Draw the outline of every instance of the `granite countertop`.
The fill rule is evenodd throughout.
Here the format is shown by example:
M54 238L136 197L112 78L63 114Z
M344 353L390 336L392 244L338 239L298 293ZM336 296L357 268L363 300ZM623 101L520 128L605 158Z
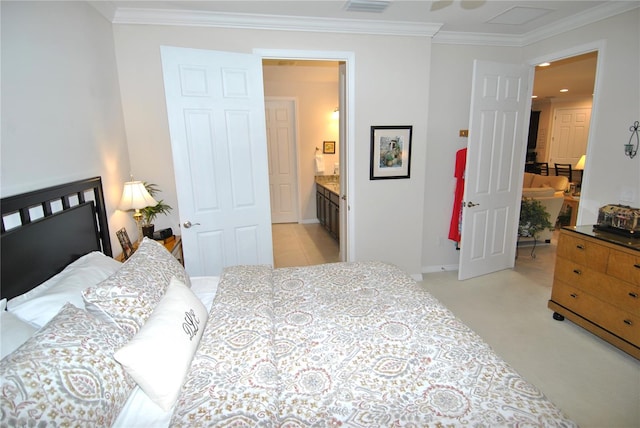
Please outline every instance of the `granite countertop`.
M340 185L338 176L316 176L316 184L317 184L327 189L334 194L339 195L340 193Z

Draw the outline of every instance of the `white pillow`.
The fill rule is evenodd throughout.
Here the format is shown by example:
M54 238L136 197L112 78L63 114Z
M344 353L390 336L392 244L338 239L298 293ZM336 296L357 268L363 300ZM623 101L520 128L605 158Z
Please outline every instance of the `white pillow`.
M68 301L79 308L84 309L84 303L81 290L99 283L117 271L123 264L99 252L95 251L81 257L66 267L63 271L26 293L9 300L7 304L8 310L21 319L30 323L38 328L43 326L54 317Z
M0 317L0 359L12 352L29 339L35 332L36 328L15 316L11 313L6 311L6 299L2 299L0 302L0 308L1 312Z
M114 357L134 379L151 400L167 411L172 407L177 399L182 385L203 332L208 316L206 308L194 293L184 283L173 277L166 292L140 331L125 345L115 353Z

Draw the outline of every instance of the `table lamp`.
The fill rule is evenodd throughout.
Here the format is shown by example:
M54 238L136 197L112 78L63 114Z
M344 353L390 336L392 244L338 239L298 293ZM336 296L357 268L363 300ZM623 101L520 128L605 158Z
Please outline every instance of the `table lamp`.
M133 217L136 222L138 231L138 242L140 242L142 238L142 223L141 225L142 214L139 210L147 207L157 205L158 203L149 193L146 189L142 181L130 181L124 183L124 187L122 197L118 207L119 209L124 211L135 210Z

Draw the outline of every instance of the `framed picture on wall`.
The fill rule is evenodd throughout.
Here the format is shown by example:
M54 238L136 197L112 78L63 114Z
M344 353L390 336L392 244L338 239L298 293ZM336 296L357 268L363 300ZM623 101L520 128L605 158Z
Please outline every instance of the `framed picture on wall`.
M411 143L412 133L412 126L371 126L371 149L370 180L383 179L395 179L410 178Z
M335 154L335 141L324 141L323 144L323 154Z
M123 260L127 260L133 253L134 249L127 232L124 227L116 232L117 237L123 250Z

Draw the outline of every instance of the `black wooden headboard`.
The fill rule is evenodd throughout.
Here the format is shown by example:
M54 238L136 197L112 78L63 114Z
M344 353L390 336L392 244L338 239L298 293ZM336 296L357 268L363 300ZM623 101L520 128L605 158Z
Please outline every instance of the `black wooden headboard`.
M101 177L95 177L0 199L1 218L0 251L0 297L9 299L24 293L58 273L67 265L86 253L93 251L101 251L108 256L112 255Z

